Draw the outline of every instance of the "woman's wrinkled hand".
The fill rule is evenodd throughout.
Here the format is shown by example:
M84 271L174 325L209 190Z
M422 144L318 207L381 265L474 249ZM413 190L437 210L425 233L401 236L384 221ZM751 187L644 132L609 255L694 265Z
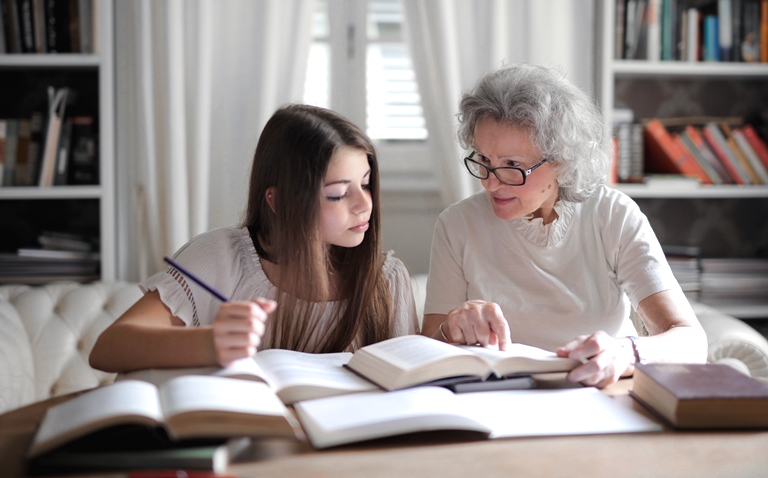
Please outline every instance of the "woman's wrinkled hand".
M441 331L449 342L461 344L479 344L483 346L498 346L499 350L506 350L506 346L510 343L510 333L509 326L498 304L479 300L470 300L449 312L446 321L442 326Z
M602 330L590 335L579 336L562 347L558 348L556 352L558 356L574 359L584 363L574 369L567 375L567 380L601 388L605 387L615 382L628 371L634 360L634 355L628 338L614 338Z
M251 301L238 301L223 303L220 307L212 325L214 346L217 362L222 366L226 366L238 359L253 356L257 351L266 328L266 322L269 314L276 309L277 303L270 299L258 298Z

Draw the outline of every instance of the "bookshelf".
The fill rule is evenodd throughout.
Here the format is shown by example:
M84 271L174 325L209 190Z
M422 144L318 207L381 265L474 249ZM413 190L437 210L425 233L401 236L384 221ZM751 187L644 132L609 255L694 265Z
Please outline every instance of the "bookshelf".
M669 118L713 116L718 117L747 117L768 110L768 63L629 59L616 59L616 16L617 0L598 0L596 7L598 31L596 35L596 94L606 123L612 126L614 108L632 109L635 119ZM634 198L648 217L662 242L701 246L702 257L750 257L765 254L768 243L768 229L761 225L768 214L768 185L711 185L685 184L681 182L674 184L653 183L643 184L619 183L614 186ZM745 304L717 307L725 312L744 319L768 318L768 305ZM659 0L656 5L664 5L666 0Z
M114 166L115 150L114 141L113 0L81 0L76 3L81 8L91 7L93 22L93 53L30 53L8 52L0 55L0 119L23 118L28 114L33 103L46 105L46 86L67 87L71 95L76 95L67 104L65 115L93 118L93 125L89 126L96 138L97 174L79 184L68 180L65 185L43 187L35 185L0 185L0 253L13 253L19 248L32 246L31 242L44 231L58 231L87 235L97 240L99 256L99 277L104 280L114 280L116 275L115 200ZM36 278L34 283L46 282L46 278ZM4 282L14 282L5 278Z

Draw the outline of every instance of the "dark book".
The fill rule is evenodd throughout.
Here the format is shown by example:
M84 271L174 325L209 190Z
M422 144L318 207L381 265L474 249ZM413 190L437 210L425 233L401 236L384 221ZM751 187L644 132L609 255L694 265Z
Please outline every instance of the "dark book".
M16 0L19 21L21 44L21 53L36 53L34 22L33 4L32 0Z
M68 184L88 185L99 184L98 144L94 118L87 116L77 116L71 117L72 127L70 141L69 169Z
M250 446L251 441L248 437L225 439L191 440L170 445L146 433L145 429L136 430L147 435L142 447L138 449L115 449L114 446L103 449L103 443L94 443L94 437L37 457L29 462L29 473L33 476L69 473L170 469L210 471L216 473L224 473L229 463ZM105 440L113 445L113 441ZM130 433L123 433L127 437Z
M3 4L2 12L5 24L6 44L6 49L8 53L21 53L21 35L18 11L16 0L0 0Z
M768 428L768 386L757 380L744 374L725 364L638 364L634 373L632 396L677 428L715 429L720 428Z
M71 51L70 43L71 45L69 30L69 6L68 1L58 0L44 0L45 13L46 17L46 45L49 52L54 53L65 53Z
M67 118L63 124L57 150L56 164L53 185L66 185L67 183L70 148L70 142L72 126L71 119Z

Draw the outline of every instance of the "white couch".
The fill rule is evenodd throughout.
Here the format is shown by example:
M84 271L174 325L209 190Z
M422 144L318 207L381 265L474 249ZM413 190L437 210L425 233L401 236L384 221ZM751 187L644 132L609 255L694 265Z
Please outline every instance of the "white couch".
M72 282L58 282L43 286L5 285L0 287L0 393L0 413L39 400L112 382L115 376L92 369L88 364L89 353L99 334L142 295L134 283L102 283L80 284ZM745 323L702 305L694 304L696 312L708 335L709 347L709 361L727 363L751 375L768 381L768 341ZM424 276L416 276L414 280L414 290L420 315L422 311L426 280Z

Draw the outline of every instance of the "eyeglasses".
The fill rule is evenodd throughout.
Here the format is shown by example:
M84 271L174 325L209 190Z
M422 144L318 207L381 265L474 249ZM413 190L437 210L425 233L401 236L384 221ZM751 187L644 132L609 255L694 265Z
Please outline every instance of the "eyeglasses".
M547 161L547 157L541 161L528 169L524 169L516 167L505 167L490 168L472 159L476 152L473 152L469 157L464 158L464 163L467 169L473 176L482 180L488 179L492 172L501 183L513 186L520 186L525 184L527 176L531 174L536 169Z

